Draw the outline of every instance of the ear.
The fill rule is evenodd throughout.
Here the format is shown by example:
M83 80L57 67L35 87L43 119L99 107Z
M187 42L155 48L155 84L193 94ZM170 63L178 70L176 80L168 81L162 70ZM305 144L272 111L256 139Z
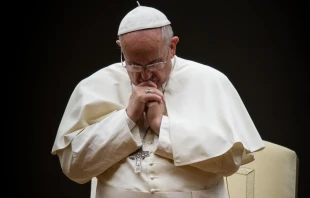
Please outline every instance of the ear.
M116 40L116 44L120 47L121 47L120 42L119 40Z
M175 36L171 38L171 42L170 46L171 52L171 58L173 58L175 56L176 52L176 47L179 41L179 38L176 36Z

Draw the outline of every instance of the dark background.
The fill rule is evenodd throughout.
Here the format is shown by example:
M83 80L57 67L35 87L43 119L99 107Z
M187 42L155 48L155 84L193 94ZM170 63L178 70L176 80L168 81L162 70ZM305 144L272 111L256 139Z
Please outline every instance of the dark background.
M295 151L299 157L300 162L299 187L299 198L306 197L306 178L307 173L305 145L302 141L308 131L309 115L309 85L306 55L306 14L304 2L300 1L204 1L170 1L140 0L140 5L153 6L164 12L172 23L175 34L180 38L177 50L177 55L184 58L191 59L211 66L221 71L228 76L238 91L263 139L286 147ZM62 173L57 156L50 155L59 123L71 93L78 82L101 68L118 61L121 53L115 43L118 26L123 16L137 5L135 1L78 1L45 0L47 1L26 1L18 6L16 18L23 23L16 33L21 40L18 44L17 73L16 86L18 97L22 102L17 104L16 114L21 121L17 125L17 175L16 180L20 197L60 198L71 197L82 198L90 196L90 183L80 185L70 180Z

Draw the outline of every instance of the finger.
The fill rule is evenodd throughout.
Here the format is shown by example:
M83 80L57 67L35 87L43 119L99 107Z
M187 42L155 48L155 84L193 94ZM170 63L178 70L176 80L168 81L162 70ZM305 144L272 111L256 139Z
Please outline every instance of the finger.
M152 102L154 101L159 103L163 103L163 100L161 96L154 94L146 94L142 97L144 98L142 99L144 103Z
M155 88L157 88L157 85L153 82L149 80L148 81L144 81L138 85L136 86L142 87L147 86Z
M146 103L146 107L149 108L159 106L159 103L155 101L151 101Z
M147 94L155 94L159 96L164 100L164 96L162 92L157 89L153 89L149 88L151 89L146 89L145 92Z
M138 97L142 99L143 102L148 101L148 98L147 100L143 98L150 96L148 95L156 95L160 97L162 101L165 101L163 93L157 89L152 87L147 86L145 87L135 87L133 94L137 95ZM147 95L149 96L146 96Z

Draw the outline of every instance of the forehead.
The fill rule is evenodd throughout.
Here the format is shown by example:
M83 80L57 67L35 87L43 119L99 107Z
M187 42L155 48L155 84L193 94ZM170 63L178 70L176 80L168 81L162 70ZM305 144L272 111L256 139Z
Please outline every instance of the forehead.
M123 52L129 55L133 53L137 55L137 54L141 54L152 53L161 51L161 48L163 48L164 44L162 37L161 29L156 28L158 29L151 29L132 32L124 35L120 37L121 45Z

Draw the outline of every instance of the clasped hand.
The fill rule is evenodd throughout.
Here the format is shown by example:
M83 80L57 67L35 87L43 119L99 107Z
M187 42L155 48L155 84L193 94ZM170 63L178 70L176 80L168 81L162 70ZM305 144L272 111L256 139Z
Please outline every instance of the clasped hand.
M156 84L151 81L147 81L141 83L134 88L131 96L130 97L128 106L126 110L128 117L135 122L140 119L144 112L146 113L147 122L154 132L159 133L160 127L161 122L163 114L163 111L160 105L164 103L164 96L162 92L158 90ZM150 93L145 93L148 89L153 91Z

